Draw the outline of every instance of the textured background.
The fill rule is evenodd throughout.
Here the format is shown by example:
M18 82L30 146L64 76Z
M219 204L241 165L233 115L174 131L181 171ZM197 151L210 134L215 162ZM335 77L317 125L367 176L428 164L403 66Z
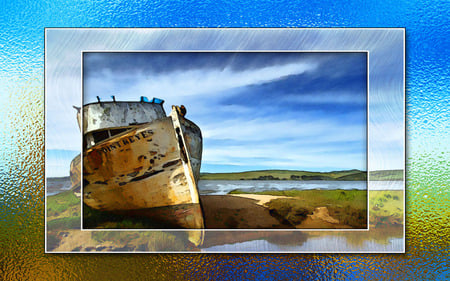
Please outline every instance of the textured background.
M397 1L394 6L388 1L378 1L372 4L351 2L341 6L337 0L330 5L327 1L309 1L307 5L299 1L238 1L200 1L190 4L136 1L130 4L117 1L2 1L0 48L0 91L2 99L0 106L0 245L0 280L30 279L98 280L173 279L239 279L292 279L431 279L449 279L449 206L449 110L450 104L448 59L450 2ZM106 254L84 255L60 255L44 254L44 149L43 145L44 133L43 67L44 63L44 27L405 27L407 36L407 135L407 197L406 254L364 255L212 255L200 254L186 255L172 254L110 255Z

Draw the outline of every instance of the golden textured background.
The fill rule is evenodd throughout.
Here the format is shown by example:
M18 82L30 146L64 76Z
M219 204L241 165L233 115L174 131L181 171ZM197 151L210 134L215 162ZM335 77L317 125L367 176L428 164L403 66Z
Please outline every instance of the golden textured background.
M449 263L449 143L449 70L447 65L449 24L448 20L449 2L436 2L431 9L426 3L412 1L391 6L389 1L379 1L373 6L351 2L342 7L337 3L315 2L311 7L299 1L257 2L243 1L238 4L227 2L200 1L190 6L155 2L128 4L111 1L82 3L69 1L14 2L4 3L1 13L2 33L0 44L1 141L0 160L0 280L145 280L272 279L285 280L296 279L311 280L386 279L390 280L413 279L445 280L450 278ZM196 26L297 27L316 26L339 27L407 27L407 116L408 128L406 254L330 254L324 255L232 254L44 254L44 114L43 77L44 27L61 27L65 26L154 27Z

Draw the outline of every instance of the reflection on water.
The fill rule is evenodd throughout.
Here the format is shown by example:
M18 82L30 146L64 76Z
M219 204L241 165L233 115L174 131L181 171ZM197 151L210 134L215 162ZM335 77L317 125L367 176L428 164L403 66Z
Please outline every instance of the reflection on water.
M205 238L205 242L201 248L202 252L241 252L246 251L251 252L255 251L268 252L403 252L403 226L385 226L380 228L372 229L369 231L337 231L333 232L309 231L294 231L269 232L265 231L257 232L231 232L211 232L207 232Z
M369 184L369 190L404 190L405 181L370 181Z
M257 249L262 252L372 252L401 252L403 248L403 238L395 238L389 239L389 243L385 244L380 244L374 241L365 241L361 247L356 247L347 241L347 238L331 236L331 237L310 238L308 241L299 246L274 244L265 240L256 240L224 245L214 246L207 248L203 248L201 252L253 252Z

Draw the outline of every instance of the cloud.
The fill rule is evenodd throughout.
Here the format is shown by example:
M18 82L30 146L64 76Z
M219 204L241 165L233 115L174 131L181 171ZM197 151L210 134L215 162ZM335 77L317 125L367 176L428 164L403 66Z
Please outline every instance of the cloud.
M396 122L385 122L383 123L375 123L371 124L370 129L370 140L374 143L374 147L380 145L384 146L389 145L402 145L404 142L405 133L403 124Z
M315 141L353 141L365 139L365 124L341 124L339 119L326 118L316 119L308 118L308 114L296 119L282 120L253 119L249 120L239 118L226 120L221 123L211 123L203 127L203 134L205 138L216 139L231 139L237 141L259 141L275 139L292 139L301 140L307 138L315 138Z
M203 161L207 164L222 164L252 167L257 166L268 169L278 168L291 169L302 169L332 167L338 167L342 169L353 168L366 169L366 129L365 124L339 124L339 120L323 118L300 121L296 120L286 120L270 121L257 119L251 120L236 119L224 121L223 124L211 124L202 128L207 149L204 150Z
M361 95L360 93L348 92L339 92L325 91L325 92L305 94L301 95L288 95L280 98L280 101L289 103L292 102L300 104L338 104L336 105L345 104L361 104L366 105L367 101L366 95Z
M254 143L253 145L245 146L235 146L215 147L211 148L204 152L203 161L206 165L215 164L222 164L238 166L251 167L258 166L262 168L269 169L277 168L280 169L305 169L331 167L339 167L343 169L357 168L362 170L366 168L365 149L357 149L354 151L347 151L348 149L342 148L342 144L330 145L324 145L319 148L315 144L303 145L280 143L282 144L262 144Z
M290 63L292 64L270 66L259 69L252 69L240 71L235 71L228 68L222 69L211 69L207 71L203 69L194 69L183 71L176 71L169 73L150 75L146 75L142 72L136 73L120 73L104 70L101 75L86 79L85 90L85 97L87 101L95 101L95 95L108 96L116 92L118 97L129 98L135 98L142 95L146 96L151 95L162 96L166 99L170 99L174 97L199 96L204 96L211 99L211 95L217 95L227 90L270 82L286 76L299 74L316 68L316 64L298 63Z
M70 172L70 163L79 153L79 151L67 150L51 149L47 149L46 154L46 175L49 177L53 177L68 176Z

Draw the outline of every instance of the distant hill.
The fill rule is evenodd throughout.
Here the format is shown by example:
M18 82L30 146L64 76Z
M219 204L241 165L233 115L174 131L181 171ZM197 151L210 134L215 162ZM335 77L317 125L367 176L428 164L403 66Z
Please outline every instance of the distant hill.
M403 176L404 170L380 170L378 171L371 171L370 174L370 180L379 181L399 181L403 180Z
M301 181L314 180L345 180L349 181L356 180L366 180L367 176L367 172L354 169L353 170L349 170L326 172L312 172L306 171L284 170L270 170L252 171L232 173L202 173L200 179L205 180L297 180Z

